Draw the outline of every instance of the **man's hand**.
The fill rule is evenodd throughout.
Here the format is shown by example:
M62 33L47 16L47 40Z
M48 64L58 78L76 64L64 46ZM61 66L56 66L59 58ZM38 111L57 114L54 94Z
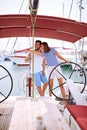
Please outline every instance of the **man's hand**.
M42 71L42 74L45 75L45 71Z

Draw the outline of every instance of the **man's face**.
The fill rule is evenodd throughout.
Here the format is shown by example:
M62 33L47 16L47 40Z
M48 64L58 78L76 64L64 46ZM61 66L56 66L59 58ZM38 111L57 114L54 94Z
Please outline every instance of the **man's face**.
M40 48L40 44L41 43L37 42L35 44L35 50L39 50Z

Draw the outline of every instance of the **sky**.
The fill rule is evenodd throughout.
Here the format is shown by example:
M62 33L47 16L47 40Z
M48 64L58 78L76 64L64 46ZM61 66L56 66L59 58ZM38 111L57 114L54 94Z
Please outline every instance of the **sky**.
M46 15L60 17L68 18L73 19L77 21L78 21L86 22L87 24L87 0L82 0L82 7L85 8L81 10L81 18L80 15L80 10L79 6L80 4L80 0L39 0L39 6L38 10L37 15ZM0 0L0 15L5 14L30 14L29 5L29 0ZM1 37L0 42L0 43L4 43L2 47L3 49L5 48L9 48L9 46L7 47L8 40L10 41L8 42L13 42L13 44L10 44L10 46L13 46L15 40L15 38L13 38L9 40L9 38L6 38L2 39ZM52 43L56 42L55 43L55 47L56 46L58 41L59 42L62 44L65 44L66 47L67 41L66 43L61 41L50 39L45 39L48 40L51 44L52 47ZM26 40L26 44L29 40L29 44L31 40L29 38L27 39ZM68 46L72 46L72 44L68 44ZM19 40L17 40L17 42L22 42ZM73 1L73 5L72 3ZM42 40L44 40L43 38Z
M72 2L72 0L39 0L39 4L38 13L36 14L40 15L38 14L45 15L49 15L53 16L62 17L68 18L69 16L71 6L72 3L72 9L71 11L70 18L79 21L80 17L79 19L80 15L80 9L79 11L80 0L73 0L73 5ZM30 13L29 6L29 0L0 0L0 14L15 14L19 13L23 14L27 13L28 14ZM84 9L82 9L82 15L81 20L87 22L87 0L82 0L82 7L84 7Z

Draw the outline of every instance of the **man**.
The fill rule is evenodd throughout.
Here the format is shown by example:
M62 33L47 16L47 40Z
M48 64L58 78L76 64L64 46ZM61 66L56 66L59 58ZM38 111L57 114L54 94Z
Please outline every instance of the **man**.
M34 55L34 83L37 88L38 92L40 95L40 96L44 96L44 93L47 87L48 83L47 84L47 79L45 73L45 67L44 58L42 56L35 54ZM40 51L41 41L39 40L38 39L35 43L35 50L38 54ZM31 55L29 53L27 58L26 56L25 62L26 61L27 62L31 59ZM32 69L32 62L33 58L31 61L31 71ZM41 87L41 83L43 83L43 87Z

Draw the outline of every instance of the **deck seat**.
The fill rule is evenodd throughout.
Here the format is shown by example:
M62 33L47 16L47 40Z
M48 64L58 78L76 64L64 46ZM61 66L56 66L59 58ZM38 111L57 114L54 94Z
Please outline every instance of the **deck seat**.
M71 114L74 118L75 119L78 117L83 117L87 118L87 106L77 105L68 105L67 108Z
M80 126L81 130L87 130L87 126L86 128L87 124L87 106L77 105L67 105L67 108L70 113L70 114L75 120L78 124ZM85 125L86 125L86 126L85 127Z
M81 129L82 130L87 130L87 118L80 117L79 116L76 120L79 125Z

